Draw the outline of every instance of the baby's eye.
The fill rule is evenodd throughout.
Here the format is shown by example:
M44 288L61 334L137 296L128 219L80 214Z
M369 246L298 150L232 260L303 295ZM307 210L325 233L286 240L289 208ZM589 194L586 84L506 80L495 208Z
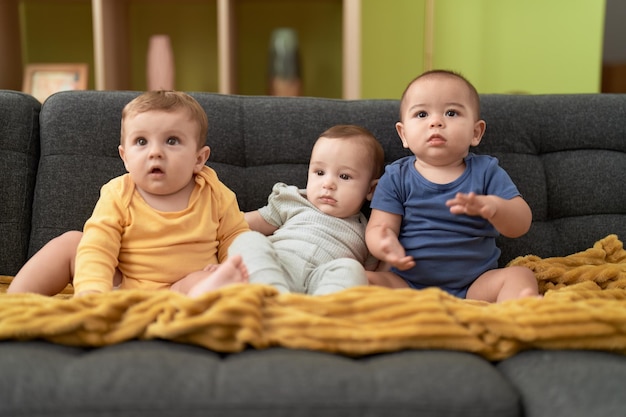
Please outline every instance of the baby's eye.
M169 137L166 141L167 144L170 145L175 145L179 143L179 139L176 137Z
M416 117L420 118L424 118L428 116L427 112L423 111L420 111L416 113Z
M351 176L347 174L341 174L340 173L339 178L343 180L347 180L351 179Z
M141 146L145 146L147 144L147 140L145 138L141 137L135 140L135 144Z
M324 175L324 171L322 170L316 170L314 171L315 175L322 176Z
M458 112L454 110L449 110L445 112L445 116L449 117L453 117L458 115Z

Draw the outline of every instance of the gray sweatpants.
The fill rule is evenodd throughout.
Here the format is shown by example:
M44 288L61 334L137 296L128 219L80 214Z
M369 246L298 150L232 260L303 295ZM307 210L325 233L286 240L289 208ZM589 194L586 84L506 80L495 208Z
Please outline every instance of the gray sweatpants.
M354 259L348 258L340 258L321 263L312 256L306 256L295 247L290 250L283 248L275 248L274 244L267 237L260 233L251 231L238 236L229 248L229 255L240 254L248 270L250 277L250 283L260 283L272 285L283 293L293 292L320 295L336 292L353 286L368 285L367 279L363 265Z

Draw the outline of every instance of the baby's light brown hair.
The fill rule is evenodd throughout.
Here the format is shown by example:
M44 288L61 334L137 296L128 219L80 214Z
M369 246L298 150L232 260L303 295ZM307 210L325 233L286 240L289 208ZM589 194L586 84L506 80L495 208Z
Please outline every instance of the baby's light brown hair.
M335 125L322 133L320 137L335 139L352 139L363 138L358 142L367 148L371 159L372 173L372 179L378 179L383 173L385 164L384 155L384 151L380 143L372 133L366 128L356 125Z
M122 112L121 127L121 141L123 141L124 135L124 123L126 119L131 116L149 111L163 111L168 112L187 111L191 119L197 121L199 126L198 149L205 146L208 129L208 118L206 113L200 104L190 95L183 92L164 90L157 90L143 93L128 103L124 108Z

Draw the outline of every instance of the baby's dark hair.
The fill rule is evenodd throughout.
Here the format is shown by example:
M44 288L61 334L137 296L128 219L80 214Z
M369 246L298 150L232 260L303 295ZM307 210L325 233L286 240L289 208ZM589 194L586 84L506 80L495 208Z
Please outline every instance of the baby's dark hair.
M361 126L355 125L335 125L323 132L319 137L322 138L341 139L364 138L360 142L368 148L373 166L372 174L374 179L378 178L383 174L385 163L384 151L380 143L374 135L367 129Z
M190 118L199 124L198 149L206 144L206 138L208 131L208 118L206 113L200 104L190 95L183 92L164 90L147 91L140 95L127 104L122 111L121 136L123 141L124 136L124 122L127 117L149 111L161 111L170 112L182 110L188 110Z
M417 81L423 78L431 76L438 76L456 78L465 83L469 90L471 99L475 107L477 120L480 116L480 102L479 93L470 81L465 78L462 74L454 71L442 69L435 69L424 72L412 80L407 86L402 94L400 104L400 120L402 120L402 113L405 96L412 85Z

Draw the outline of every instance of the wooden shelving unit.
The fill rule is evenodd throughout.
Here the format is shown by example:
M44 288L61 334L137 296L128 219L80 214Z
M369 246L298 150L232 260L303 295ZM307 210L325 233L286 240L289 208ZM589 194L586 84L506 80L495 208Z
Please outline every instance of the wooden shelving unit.
M75 0L79 1L91 1L93 37L94 85L96 90L121 90L132 89L130 72L131 60L129 44L130 30L129 5L134 0ZM238 0L202 0L216 2L217 12L216 30L217 40L218 92L228 94L237 93L237 45L236 41L237 25L236 7ZM360 38L360 14L361 0L334 0L342 3L342 94L344 98L355 99L360 97ZM19 0L0 0L0 54L5 62L0 70L0 88L21 89L22 65L19 19Z
M0 88L17 90L21 90L23 73L20 35L18 2L15 0L0 0L0 52L3 62L0 68Z
M129 35L128 0L91 0L92 6L92 19L94 44L95 90L122 90L131 88L130 75L130 66Z
M361 71L361 0L343 0L343 74L342 78L343 94L343 99L360 99Z

